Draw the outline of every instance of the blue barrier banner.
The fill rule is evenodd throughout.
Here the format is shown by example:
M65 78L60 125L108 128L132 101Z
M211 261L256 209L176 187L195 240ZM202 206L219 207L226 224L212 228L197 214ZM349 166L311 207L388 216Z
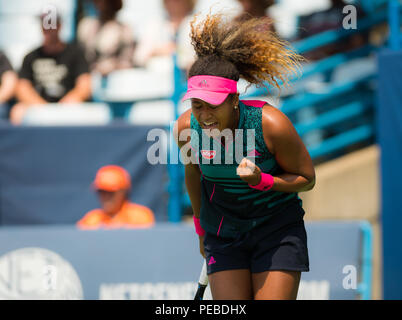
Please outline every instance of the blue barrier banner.
M203 261L198 249L198 238L192 225L160 223L150 229L129 229L82 231L70 226L57 226L5 227L0 228L0 299L77 299L188 300L193 299ZM302 279L299 290L298 299L356 299L361 271L360 261L361 255L361 237L359 223L338 223L306 223L310 261L310 272L302 273ZM211 294L207 287L206 298L211 298Z
M400 194L402 177L402 71L402 51L396 51L384 50L378 55L379 71L378 105L377 120L378 139L381 151L380 171L381 173L381 200L382 238L383 266L383 299L402 299L402 274L401 270L402 262L402 252L400 245L402 242L402 235L399 228L402 224L402 198Z
M310 286L304 295L303 287L298 295L308 299L356 299L358 295L358 275L362 270L361 260L362 252L362 237L359 222L347 222L343 223L335 222L311 222L306 224L306 229L308 237L308 245L310 264L310 272L302 273L302 280L307 282L304 284Z
M166 190L168 178L166 165L151 165L147 160L147 152L153 141L147 142L147 135L152 126L133 126L120 124L116 125L93 127L18 127L4 126L0 127L0 224L5 225L40 224L62 224L75 223L88 211L99 207L99 202L90 186L98 169L106 164L116 164L124 167L131 175L133 188L131 196L132 201L149 207L154 211L157 221L167 221L167 194Z

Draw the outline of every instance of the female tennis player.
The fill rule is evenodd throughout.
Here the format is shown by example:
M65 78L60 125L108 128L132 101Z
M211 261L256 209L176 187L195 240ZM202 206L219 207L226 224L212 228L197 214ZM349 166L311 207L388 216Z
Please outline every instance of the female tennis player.
M262 85L266 82L279 88L279 83L287 83L290 74L297 70L300 57L288 48L285 43L266 30L267 19L252 19L239 23L225 21L221 14L210 14L200 24L193 20L191 35L197 58L189 71L188 90L183 99L191 99L191 109L181 115L176 123L175 133L178 137L185 128L192 132L185 141L176 140L184 156L192 152L195 161L185 165L185 183L193 207L195 228L200 240L200 250L208 266L207 271L213 299L296 299L301 272L309 270L307 239L303 218L304 212L298 192L311 190L315 183L315 173L312 161L302 141L288 118L276 108L263 101L240 101L236 83L242 78L256 85ZM225 161L232 151L244 148L240 161ZM213 131L228 129L233 133L233 139L223 139ZM255 139L251 149L246 138L246 130L254 130ZM214 163L214 157L222 156L221 164ZM182 148L190 143L190 148Z

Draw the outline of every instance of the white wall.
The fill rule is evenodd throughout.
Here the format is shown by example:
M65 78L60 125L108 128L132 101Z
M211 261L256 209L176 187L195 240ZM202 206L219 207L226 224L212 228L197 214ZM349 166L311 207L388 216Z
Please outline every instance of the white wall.
M330 0L279 0L270 10L270 14L276 20L275 24L278 31L283 37L290 37L294 31L297 15L303 14L307 14L314 11L329 8ZM162 16L164 13L162 4L162 0L147 0L143 1L135 0L124 0L124 5L123 9L119 14L119 18L133 27L134 31L137 35L143 30L142 26L152 17L157 16ZM211 8L211 12L216 12L221 11L226 12L231 15L235 15L241 10L241 6L237 0L198 0L195 11L198 13L207 14Z

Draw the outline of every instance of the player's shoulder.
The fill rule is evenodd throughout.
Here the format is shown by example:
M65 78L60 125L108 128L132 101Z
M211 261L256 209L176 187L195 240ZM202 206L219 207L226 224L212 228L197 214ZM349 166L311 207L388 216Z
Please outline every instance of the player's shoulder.
M284 138L293 136L296 132L293 125L289 119L282 111L275 107L269 104L265 104L262 111L262 126L263 136L266 144L270 152L273 154L275 153L275 145L280 142Z
M292 125L288 117L280 110L278 108L266 103L262 109L262 122L263 130L271 134L278 134L284 131L286 131L289 126Z
M265 101L261 100L247 100L241 99L240 101L245 105L249 107L260 108L262 108L264 105L269 104Z

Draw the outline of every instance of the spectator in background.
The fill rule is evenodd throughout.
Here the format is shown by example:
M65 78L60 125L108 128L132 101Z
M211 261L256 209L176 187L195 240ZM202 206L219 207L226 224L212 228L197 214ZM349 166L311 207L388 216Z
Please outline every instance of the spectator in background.
M93 187L98 194L102 209L96 209L89 212L79 221L77 222L77 226L82 229L94 229L102 227L114 228L127 227L149 227L153 226L155 221L153 212L147 207L137 204L129 202L129 194L131 187L130 176L126 170L121 167L114 165L108 165L99 169L93 183Z
M252 17L256 18L269 17L268 13L268 9L275 3L275 0L238 0L242 7L242 12L234 20L240 22L248 19ZM267 30L275 32L275 28L273 23L267 23Z
M98 18L86 17L81 20L78 26L77 36L80 43L84 46L86 53L86 57L90 64L90 70L97 72L104 76L117 69L129 68L133 67L133 57L135 46L134 37L130 27L116 20L117 13L122 7L122 0L93 0L98 12Z
M139 42L134 56L136 65L144 68L150 60L155 57L165 57L170 56L176 52L177 54L179 67L187 70L194 60L194 53L189 36L190 32L190 23L193 11L196 4L196 0L163 0L163 5L166 12L166 16L163 20L157 19L152 19L145 28L145 31Z
M308 15L299 17L299 23L296 40L300 40L318 33L330 30L334 30L342 28L343 19L345 18L345 14L343 12L343 8L348 4L341 0L331 0L331 6L329 9L312 13ZM307 59L313 61L325 58L333 54L351 50L361 46L368 41L368 35L355 35L340 41L329 44L304 54ZM357 5L357 20L364 15L362 10Z
M8 106L7 104L10 99L14 97L18 78L11 65L4 53L0 51L0 119L7 119L8 110Z
M19 75L20 78L18 82L16 95L19 102L11 108L10 119L13 124L20 124L28 108L33 107L40 107L41 104L60 102L61 103L79 103L87 100L91 95L91 83L88 65L83 52L80 47L73 44L64 43L60 38L59 34L61 27L61 22L60 17L57 17L56 28L46 27L46 23L42 23L42 30L44 38L42 46L34 50L25 56ZM41 22L44 21L45 16L41 16Z

